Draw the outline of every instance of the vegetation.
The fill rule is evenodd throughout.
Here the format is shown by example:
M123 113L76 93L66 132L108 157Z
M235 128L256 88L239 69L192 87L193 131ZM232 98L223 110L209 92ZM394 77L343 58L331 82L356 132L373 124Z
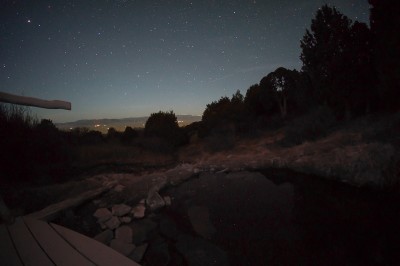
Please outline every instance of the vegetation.
M146 137L158 138L163 141L166 145L170 145L173 147L177 147L185 142L184 138L183 133L179 127L178 123L177 118L173 111L167 112L159 111L158 113L154 113L150 115L150 116L146 122L144 132Z
M32 182L36 183L40 182L59 181L63 179L68 171L68 167L70 162L70 153L65 141L50 120L42 120L40 123L30 115L27 109L10 105L0 105L0 144L2 151L0 156L1 168L2 170L1 175L2 183L6 181L13 182Z
M366 24L351 20L336 9L327 5L322 6L317 12L300 43L303 66L300 71L279 67L261 79L259 83L250 86L243 95L239 90L230 97L225 96L206 105L201 121L183 128L179 127L174 111L153 113L146 122L144 131L127 127L122 133L110 127L106 135L83 128L76 128L69 132L60 132L50 120L38 121L30 116L25 109L7 105L0 105L0 143L2 150L0 161L2 165L2 179L12 182L54 182L62 180L71 175L71 169L85 162L86 166L107 162L112 164L139 162L143 164L145 158L156 158L157 154L174 157L179 147L189 143L201 142L206 146L205 150L212 153L234 149L239 138L251 138L266 130L279 130L285 135L273 144L285 149L289 147L311 146L306 144L310 141L318 141L342 125L349 125L363 117L372 117L382 112L399 111L400 105L398 94L400 71L398 56L400 44L399 35L395 31L399 26L399 18L390 5L390 0L382 1L371 0L371 30ZM371 153L382 154L386 152L372 152L378 150L391 151L400 148L398 137L399 124L397 119L394 126L387 126L365 133L364 139L367 143L368 165L374 165ZM391 183L398 183L396 176L399 171L399 157L386 154L379 160L383 162L389 157L391 168L385 172ZM368 169L360 160L355 167ZM164 165L171 162L170 158L162 162ZM148 160L145 164L154 165L154 161ZM380 143L384 143L383 148L379 149Z

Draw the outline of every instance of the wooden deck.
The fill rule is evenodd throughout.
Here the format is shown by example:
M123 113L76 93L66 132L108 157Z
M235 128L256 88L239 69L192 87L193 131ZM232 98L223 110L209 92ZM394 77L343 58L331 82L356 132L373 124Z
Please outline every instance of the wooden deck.
M9 266L16 265L38 265L42 266L53 265L63 265L67 266L86 265L102 265L107 266L111 265L132 266L140 265L114 250L99 242L69 229L58 225L27 217L18 217L13 225L8 225L0 224L0 264Z

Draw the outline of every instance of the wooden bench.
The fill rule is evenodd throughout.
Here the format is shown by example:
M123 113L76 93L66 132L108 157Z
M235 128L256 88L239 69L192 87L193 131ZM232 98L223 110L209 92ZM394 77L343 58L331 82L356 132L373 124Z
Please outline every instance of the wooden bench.
M108 266L112 265L131 266L136 266L140 265L102 243L66 228L55 224L27 217L18 217L12 225L0 224L0 265L38 265L42 266L51 265L63 265L67 266L88 265L101 265Z

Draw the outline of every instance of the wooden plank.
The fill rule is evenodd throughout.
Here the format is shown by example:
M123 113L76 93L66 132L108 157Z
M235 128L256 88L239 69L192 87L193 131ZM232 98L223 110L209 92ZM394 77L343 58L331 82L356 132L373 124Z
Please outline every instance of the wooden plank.
M5 225L4 224L0 224L0 261L3 265L16 266L21 266L23 265L16 250Z
M60 109L71 110L71 103L69 102L57 100L45 100L37 98L22 96L14 95L9 93L1 92L0 93L0 102L3 102L17 104L21 105L38 107L42 108L51 109Z
M15 247L17 250L24 265L28 266L31 265L44 265L42 266L54 265L52 261L49 258L44 252L35 239L29 230L26 226L21 217L17 217L14 224L8 226L9 231L10 235L13 240Z
M28 218L24 218L25 223L32 233L32 234L46 253L54 263L58 266L65 266L80 265L84 266L88 265L94 265L91 261L86 258L75 249L67 242L46 222Z
M115 265L124 266L140 266L139 264L117 252L104 244L73 231L64 227L51 223L50 225L59 233L73 246L88 258L98 265L103 266Z
M72 207L77 206L89 200L98 196L106 191L110 190L114 184L110 184L112 185L103 187L83 193L73 198L68 199L58 203L53 204L37 212L29 214L30 215L24 216L31 218L39 220L50 221L57 217L58 213L64 210Z

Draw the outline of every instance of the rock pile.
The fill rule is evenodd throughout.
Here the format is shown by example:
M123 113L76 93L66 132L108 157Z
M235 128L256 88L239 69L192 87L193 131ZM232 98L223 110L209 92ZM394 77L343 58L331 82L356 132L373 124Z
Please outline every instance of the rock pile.
M110 208L99 208L93 215L97 220L97 222L103 231L93 238L109 246L124 255L139 263L142 259L147 249L148 245L146 242L150 233L158 226L150 219L146 218L146 214L156 211L166 206L170 206L172 201L170 197L161 197L157 191L150 193L147 199L143 199L133 207L123 204L118 204L114 205Z
M177 167L157 176L149 176L154 181L145 198L132 206L121 204L114 205L109 208L98 208L94 214L99 225L104 230L94 238L109 246L122 254L139 263L144 263L149 266L156 265L228 265L228 259L226 253L215 245L208 241L212 238L216 231L210 220L208 209L204 206L191 206L187 211L187 216L195 234L193 235L186 230L180 230L174 220L158 210L169 207L173 203L170 196L161 196L159 192L165 188L179 185L193 177L198 176L206 170L197 168L189 164L183 164ZM121 186L118 191L123 190Z

